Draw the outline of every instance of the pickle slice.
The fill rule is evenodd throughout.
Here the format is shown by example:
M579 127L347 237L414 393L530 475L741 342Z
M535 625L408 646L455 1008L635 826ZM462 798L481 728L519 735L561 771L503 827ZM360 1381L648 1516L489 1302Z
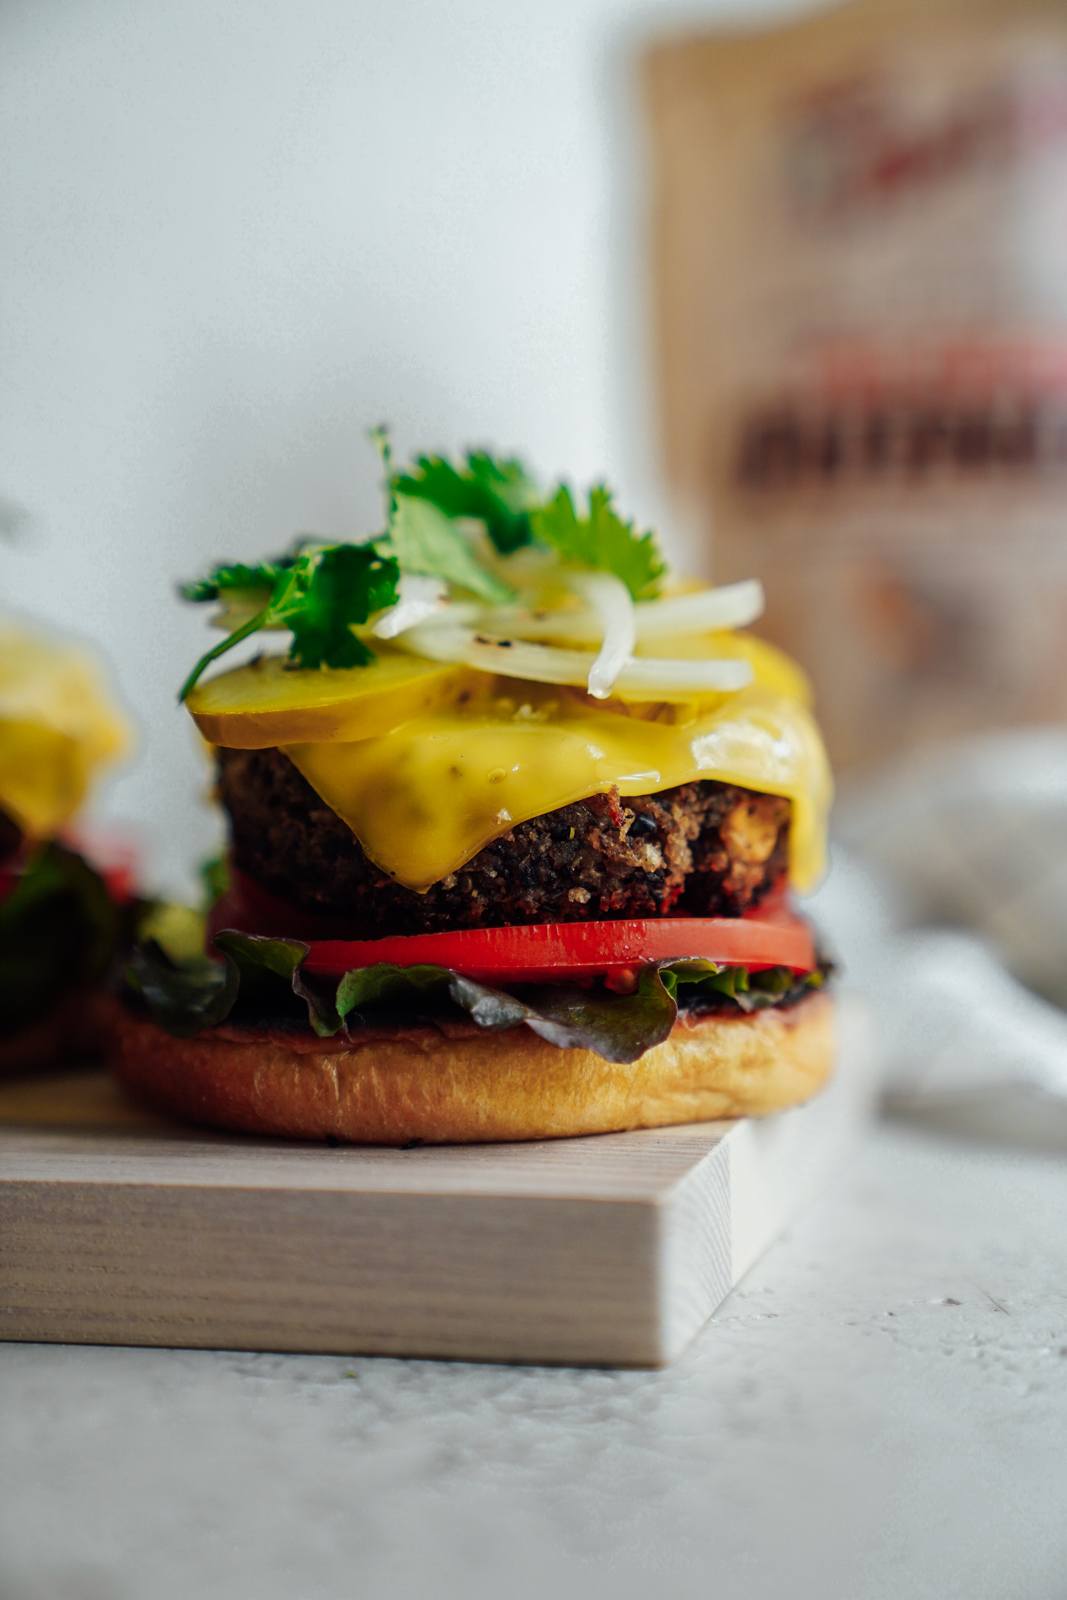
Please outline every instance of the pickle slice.
M203 737L213 744L236 749L270 748L293 743L351 741L382 735L403 722L453 699L472 676L467 668L421 660L403 652L380 649L374 661L367 666L339 669L296 669L282 656L265 657L198 683L185 702Z

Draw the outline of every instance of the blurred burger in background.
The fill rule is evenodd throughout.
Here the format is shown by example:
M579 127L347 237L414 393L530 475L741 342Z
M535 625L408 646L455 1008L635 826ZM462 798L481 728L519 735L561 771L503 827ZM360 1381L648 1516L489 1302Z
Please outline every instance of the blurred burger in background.
M133 867L129 853L90 845L77 824L95 781L129 749L129 730L94 658L83 648L19 621L0 620L0 1073L93 1056L100 1047L104 1017L103 985L123 944L132 911Z

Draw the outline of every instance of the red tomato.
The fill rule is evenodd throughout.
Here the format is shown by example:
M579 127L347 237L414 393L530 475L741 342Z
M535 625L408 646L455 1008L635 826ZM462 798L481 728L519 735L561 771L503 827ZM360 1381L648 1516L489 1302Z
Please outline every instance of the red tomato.
M209 917L209 938L224 928L306 941L310 945L305 970L336 978L351 969L382 963L401 965L437 964L481 981L507 980L524 982L579 981L624 974L642 966L675 959L701 959L757 970L780 965L802 973L816 966L811 928L777 895L768 906L739 918L674 917L508 926L358 940L336 937L336 924L288 904L239 872L232 871L230 886Z
M812 935L806 924L796 915L781 913L770 920L691 917L512 926L382 938L369 941L312 941L305 968L310 971L338 977L348 970L380 963L441 965L475 979L537 982L615 974L658 962L690 958L755 969L777 966L808 972L815 964Z

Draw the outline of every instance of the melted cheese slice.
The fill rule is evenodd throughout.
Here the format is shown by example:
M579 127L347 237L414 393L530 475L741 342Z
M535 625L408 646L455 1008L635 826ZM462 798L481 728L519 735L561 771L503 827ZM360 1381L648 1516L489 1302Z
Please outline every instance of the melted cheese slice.
M94 660L76 646L42 637L14 625L0 625L0 808L30 837L50 837L67 824L81 806L96 774L125 751L130 741L125 723L110 699Z
M468 707L451 707L405 722L386 734L354 741L286 745L285 752L324 802L350 826L370 859L404 886L422 891L464 865L486 844L520 822L616 787L624 797L654 792L699 779L713 779L791 800L791 880L800 891L812 887L822 871L831 784L826 756L798 673L795 681L763 682L697 710L671 711L665 720L587 705L582 698L511 683L524 702L499 694Z

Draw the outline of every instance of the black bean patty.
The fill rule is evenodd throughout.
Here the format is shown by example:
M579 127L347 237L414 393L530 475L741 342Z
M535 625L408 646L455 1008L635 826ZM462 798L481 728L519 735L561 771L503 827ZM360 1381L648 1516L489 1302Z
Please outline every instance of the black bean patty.
M222 750L218 752L219 795L230 820L232 858L238 867L267 888L306 909L343 918L353 937L539 922L665 915L675 909L695 914L736 916L755 903L785 871L789 816L788 801L716 782L695 782L653 795L622 799L614 792L575 803L518 825L482 849L470 862L421 894L398 885L368 860L351 830L318 796L287 758L277 750Z

